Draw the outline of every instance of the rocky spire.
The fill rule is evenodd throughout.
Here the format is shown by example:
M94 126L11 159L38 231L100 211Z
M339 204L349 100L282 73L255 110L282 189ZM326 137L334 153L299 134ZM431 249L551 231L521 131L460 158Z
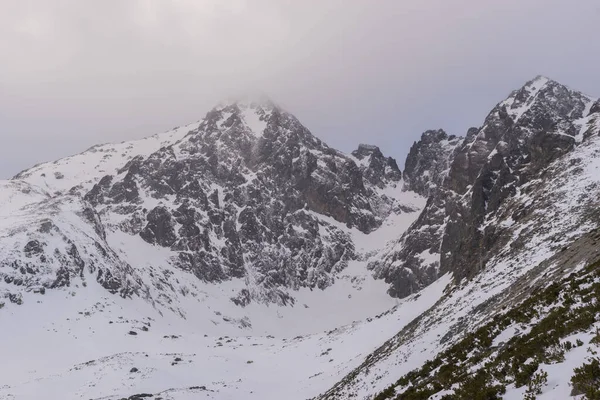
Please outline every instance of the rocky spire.
M463 138L452 135L448 135L443 129L430 130L423 133L420 140L412 145L405 163L404 180L405 189L414 191L424 196L429 196L432 190L442 184L443 180L448 173L453 153L457 146L462 142Z
M421 141L414 145L407 159L404 175L406 188L430 195L427 205L418 220L402 237L390 252L371 264L378 275L392 283L391 294L404 297L435 280L441 274L451 271L456 279L470 278L486 267L486 263L513 239L506 226L498 223L486 225L486 221L498 221L510 215L505 208L514 203L514 198L526 184L535 180L543 182L541 175L551 165L573 150L582 139L582 119L594 106L594 99L540 75L530 81L492 109L480 128L469 130L465 139L451 151L442 152L439 145L448 139L444 131L430 131L425 133ZM516 219L534 211L528 207L520 211L514 210ZM439 154L450 155L446 163L439 167Z
M385 157L379 147L366 144L360 144L358 148L351 153L357 160L365 179L372 185L382 188L391 183L398 182L402 179L402 174L397 164L396 160L391 157Z

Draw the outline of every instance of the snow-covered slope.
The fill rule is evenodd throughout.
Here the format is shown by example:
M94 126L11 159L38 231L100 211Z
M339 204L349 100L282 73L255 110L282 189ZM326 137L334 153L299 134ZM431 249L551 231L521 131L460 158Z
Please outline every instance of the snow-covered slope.
M106 242L106 234L96 212L78 196L68 195L51 196L43 190L21 181L0 181L0 267L0 299L5 298L16 305L22 303L24 294L33 293L40 297L48 290L83 285L90 279L94 279L110 292L126 297L134 294L146 298L146 289L133 268L119 259Z
M108 295L99 285L89 284L88 290L73 297L66 293L49 291L42 302L26 302L19 308L9 308L0 315L0 342L13 344L3 350L3 357L12 361L1 365L0 398L36 399L42 393L50 398L73 399L118 399L141 393L149 393L173 399L255 399L308 398L318 394L361 362L377 345L432 305L448 281L447 277L419 296L404 299L389 312L347 325L308 335L278 336L258 335L251 329L244 334L227 334L216 325L182 320L172 315L161 315L146 304ZM337 294L314 303L313 319L328 317L316 309L328 301L349 302L338 311L347 313L352 309L351 300ZM305 307L281 309L277 312L297 311L291 322L282 316L280 324L297 325L298 331L302 330L302 324L312 324L309 320L296 320ZM222 303L214 302L214 311L221 310L223 315L213 314L213 320L219 321L227 315ZM263 312L275 314L276 310L264 307ZM44 341L37 340L43 334ZM138 372L129 372L135 367Z
M39 164L16 175L14 179L23 180L31 184L44 189L51 193L65 192L75 187L82 193L86 192L104 176L114 174L129 161L138 156L146 157L163 147L174 143L199 126L199 121L185 126L175 128L167 132L147 137L139 140L125 141L120 143L97 145L81 153L51 162Z

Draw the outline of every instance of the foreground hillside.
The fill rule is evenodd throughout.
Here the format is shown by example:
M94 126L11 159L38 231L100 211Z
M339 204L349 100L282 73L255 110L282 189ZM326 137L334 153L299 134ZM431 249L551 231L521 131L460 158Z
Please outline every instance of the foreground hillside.
M600 108L597 101L589 98L581 103L582 95L545 78L538 77L503 101L488 115L482 128L472 129L466 139L454 152L448 175L429 198L425 209L416 222L372 264L386 279L399 284L408 278L421 285L449 269L453 271L454 285L433 307L383 345L352 372L321 397L326 398L371 397L394 385L402 377L487 323L498 314L516 306L534 293L599 259L596 232L600 224L597 201L600 188ZM472 175L474 183L457 186L452 179L452 170L467 169L474 165L479 166ZM412 268L411 257L424 247L423 254L439 253ZM456 251L444 251L452 246L458 246ZM403 398L402 390L397 390L393 391ZM455 190L464 187L464 194ZM425 392L420 398L428 398Z
M600 344L600 324L597 319L600 312L600 262L596 262L568 276L532 293L530 297L508 311L497 314L487 323L432 359L425 362L421 368L410 372L376 396L375 400L438 398L447 400L458 399L499 399L503 398L548 399L567 398L572 395L582 395L588 398L597 398L600 394L600 376L598 367ZM600 240L600 232L596 231L593 236L595 240Z

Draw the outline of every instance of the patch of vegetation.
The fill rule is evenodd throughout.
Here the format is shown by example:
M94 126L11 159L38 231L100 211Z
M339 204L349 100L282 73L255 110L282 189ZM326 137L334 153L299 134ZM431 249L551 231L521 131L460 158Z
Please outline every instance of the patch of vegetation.
M480 369L474 376L469 376L461 383L459 388L456 391L454 396L450 395L446 396L447 399L461 399L484 400L498 400L503 398L500 396L506 392L506 388L500 384L494 384L491 377Z
M600 400L600 360L597 358L593 358L589 363L585 363L580 367L575 369L571 381L573 388L571 395L584 395L584 398L590 400Z
M595 345L600 346L600 328L599 330L597 327L595 336L591 339L590 343L593 344L597 344Z
M542 394L542 388L547 385L548 379L548 373L542 370L534 375L528 385L524 398L524 400L535 400L537 395Z
M574 344L563 339L575 333L589 330L600 313L600 302L595 300L600 297L600 261L542 289L535 290L528 299L501 315L497 315L487 324L472 332L433 359L426 362L421 368L411 371L376 396L374 400L421 400L441 391L454 389L454 394L443 395L442 400L472 399L477 400L488 400L501 399L509 383L519 387L527 385L526 400L534 400L547 382L547 373L539 370L539 365L564 362L565 353L576 347L583 346L581 339ZM581 390L591 390L589 399L600 399L600 365L597 361L582 366L572 379L573 385ZM495 338L507 328L516 325L530 326L529 332L513 337L501 346L492 346ZM600 332L596 337L600 344Z

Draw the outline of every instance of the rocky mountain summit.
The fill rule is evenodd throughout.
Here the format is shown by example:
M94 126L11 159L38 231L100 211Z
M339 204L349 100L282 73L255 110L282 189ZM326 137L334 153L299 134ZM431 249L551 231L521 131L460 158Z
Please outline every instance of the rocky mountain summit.
M327 216L346 226L367 233L378 227L393 209L394 200L378 193L378 189L398 184L401 175L399 170L388 172L377 163L383 155L371 156L369 164L361 170L352 159L332 149L315 137L294 117L271 103L228 104L212 109L198 127L177 143L160 149L145 159L135 157L114 176L105 176L84 196L110 222L110 215L121 215L117 227L128 233L138 235L147 242L177 251L176 266L206 281L218 281L230 278L252 277L257 285L268 288L305 286L324 288L331 284L332 273L344 269L348 261L356 257L352 241L348 234L333 224L319 221L318 214ZM249 301L248 292L239 293L239 304Z
M405 181L404 186L405 190L410 190L427 197L433 194L432 192L441 185L449 170L454 156L454 151L465 138L449 135L444 131L440 129L427 131L423 133L420 140L412 145L409 152L405 163L404 178Z
M87 230L91 223L94 233L89 244L80 243L78 233L60 235L68 249L65 256L57 257L57 250L48 244L47 230L31 235L39 238L14 244L13 256L2 262L12 265L10 275L25 269L25 279L9 278L9 272L2 272L5 282L28 288L66 286L70 284L68 277L83 276L83 269L96 273L95 265L106 262L111 268L99 268L96 278L105 288L127 295L148 291L148 287L164 287L164 277L158 279L154 273L143 283L135 274L135 268L114 254L121 252L105 244L107 233L121 232L167 250L165 261L173 268L190 273L201 281L218 283L230 279L244 279L247 286L231 298L237 304L245 307L252 299L283 304L294 301L287 291L303 287L324 289L332 284L335 276L357 257L351 231L367 234L377 229L390 214L415 213L419 207L388 194L401 186L401 173L394 159L384 156L376 146L362 145L350 156L329 147L313 135L293 116L266 99L247 102L226 102L214 108L197 124L138 142L120 146L122 150L99 145L78 156L35 167L16 176L13 185L36 184L43 187L47 201L78 203L79 207L73 210ZM34 243L36 261L40 266L56 261L54 268L43 266L50 276L29 268L31 255L27 249ZM72 165L92 171L89 175L72 169ZM79 259L79 253L90 255L90 260ZM97 164L93 163L97 153L103 154ZM105 176L98 173L98 166L104 167Z
M371 185L382 189L391 184L399 183L402 178L402 174L396 162L393 158L384 156L379 147L365 144L360 144L358 148L351 153L358 161L357 163L363 173L364 179Z
M413 146L406 162L404 175L407 188L429 194L427 205L416 223L378 260L372 262L371 266L377 274L392 284L391 291L393 295L404 296L419 290L447 272L452 272L456 279L471 278L478 273L509 244L514 248L520 243L525 243L532 232L523 230L522 222L541 212L542 208L531 204L547 204L556 191L548 192L548 185L554 184L561 174L550 176L548 169L557 160L585 143L585 139L594 133L597 113L593 108L595 100L544 77L537 77L493 108L480 128L471 128L464 138L450 138L442 131L429 131L423 134L421 141ZM535 224L542 230L541 218L537 217ZM582 214L580 224L589 218Z

